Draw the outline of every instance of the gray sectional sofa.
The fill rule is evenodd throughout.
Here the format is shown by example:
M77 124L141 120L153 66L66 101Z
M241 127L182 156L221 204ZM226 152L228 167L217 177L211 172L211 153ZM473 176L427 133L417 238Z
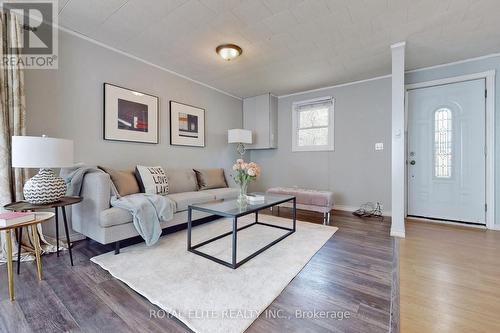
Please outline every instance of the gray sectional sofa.
M72 224L74 230L102 244L116 243L119 250L119 241L139 235L132 222L132 216L127 210L110 206L110 200L112 193L112 183L109 175L103 172L99 173L88 173L84 178L81 191L83 201L72 208ZM162 222L160 227L165 228L187 223L187 209L189 204L203 203L216 200L237 198L239 192L238 189L229 187L204 190L198 190L198 184L195 172L191 169L166 169L170 192L167 196L176 203L176 210L173 219L167 222ZM193 220L200 219L210 215L193 210Z

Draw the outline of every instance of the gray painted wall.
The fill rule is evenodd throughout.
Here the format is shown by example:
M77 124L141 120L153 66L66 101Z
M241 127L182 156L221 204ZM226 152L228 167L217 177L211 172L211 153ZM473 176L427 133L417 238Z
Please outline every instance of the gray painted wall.
M341 206L356 207L367 201L378 201L382 203L385 211L389 211L390 207L391 137L391 82L389 78L292 96L279 99L278 110L278 148L273 150L252 151L247 157L260 164L263 169L262 178L252 187L257 190L264 190L272 186L298 186L319 189L328 189L334 192L336 204ZM292 102L332 95L335 99L335 123L334 127L335 152L292 152ZM384 142L384 151L374 151L375 142Z
M495 220L496 224L500 225L500 171L498 167L500 160L500 71L500 56L483 59L432 69L410 73L407 73L406 78L406 83L416 83L464 75L469 74L478 73L490 70L496 70L495 107L495 132L496 136L495 143L495 158L496 162L495 173L495 213L496 217Z
M291 186L303 186L321 189L331 189L335 194L336 204L346 206L356 206L365 201L381 201L386 211L390 211L390 114L391 110L390 97L390 79L380 79L373 81L282 98L279 102L279 118L278 149L263 151L251 151L250 158L263 165L263 178L253 187L258 190L264 190L269 187L278 185ZM292 102L330 95L335 96L335 152L326 153L322 152L295 153L291 151L291 106ZM493 70L497 70L496 83L496 125L495 155L497 166L500 160L500 56L414 72L406 74L406 84L415 83ZM495 167L496 203L496 224L500 224L500 169ZM374 152L374 142L384 142L385 148L384 152Z
M136 164L159 165L166 167L222 167L229 170L233 162L237 157L234 147L227 145L227 129L242 127L242 101L177 76L64 32L60 31L59 52L59 70L26 70L25 75L27 97L27 135L43 135L73 139L75 144L75 162L82 162L120 168L133 168ZM160 101L160 144L143 144L107 141L103 140L103 82L110 83L158 96ZM170 146L169 141L169 99L201 107L206 109L206 148ZM46 233L53 236L53 231L49 228Z
M139 162L145 164L158 164L168 167L208 167L217 166L229 169L236 156L233 147L226 144L226 130L242 125L242 105L241 101L63 32L60 32L60 48L59 71L33 70L26 71L27 106L28 112L28 134L69 138L75 140L75 160L93 164L101 164L119 168L131 168ZM372 81L281 98L278 107L278 149L248 152L246 158L260 163L263 168L262 178L253 186L253 190L264 190L272 186L299 186L332 190L335 194L336 205L355 207L366 201L381 201L386 212L390 211L390 135L391 95L390 78ZM154 145L106 141L102 140L102 82L108 82L155 95L160 97L160 144ZM335 152L291 152L292 102L330 95L335 98ZM168 100L175 100L206 108L206 148L173 147L169 145ZM466 63L406 74L407 83L420 82L496 69L500 70L500 56ZM496 124L496 161L500 160L500 78L497 75ZM496 213L500 215L500 173L496 167ZM376 152L373 145L377 142L383 142L385 146L383 151Z

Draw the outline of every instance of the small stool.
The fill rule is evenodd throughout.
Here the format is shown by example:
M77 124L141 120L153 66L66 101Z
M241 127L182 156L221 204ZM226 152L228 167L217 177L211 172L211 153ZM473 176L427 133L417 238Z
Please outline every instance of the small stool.
M46 221L50 220L56 214L48 212L35 213L35 219L31 221L19 223L4 227L0 227L0 231L5 231L6 233L7 262L8 284L9 297L12 302L14 299L14 282L13 269L12 246L11 235L14 230L18 228L27 227L31 229L35 251L36 262L37 266L37 271L38 279L42 281L42 277L41 252L40 245L37 228L37 225Z
M316 212L323 213L323 225L329 224L330 220L330 212L333 208L334 204L333 197L333 193L330 191L322 191L310 189L285 187L272 187L265 192L268 194L282 194L296 196L296 205L297 209ZM290 204L287 203L279 205L284 207L290 207ZM278 207L278 215L279 213L279 206Z

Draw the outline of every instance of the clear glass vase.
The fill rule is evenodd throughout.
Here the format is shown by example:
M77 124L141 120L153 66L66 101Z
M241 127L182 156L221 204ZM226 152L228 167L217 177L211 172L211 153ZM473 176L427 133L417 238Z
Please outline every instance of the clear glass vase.
M248 183L241 183L240 186L240 192L238 197L237 202L240 206L244 206L247 205L247 199L246 194L247 196Z

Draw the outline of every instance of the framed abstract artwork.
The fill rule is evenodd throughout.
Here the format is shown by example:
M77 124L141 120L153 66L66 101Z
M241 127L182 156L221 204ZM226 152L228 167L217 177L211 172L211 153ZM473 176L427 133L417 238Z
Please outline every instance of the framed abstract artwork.
M110 140L157 144L159 136L159 98L151 95L135 91L107 83L104 83L104 140Z
M205 111L204 109L181 103L173 101L170 101L170 144L175 145L201 147L205 147Z

